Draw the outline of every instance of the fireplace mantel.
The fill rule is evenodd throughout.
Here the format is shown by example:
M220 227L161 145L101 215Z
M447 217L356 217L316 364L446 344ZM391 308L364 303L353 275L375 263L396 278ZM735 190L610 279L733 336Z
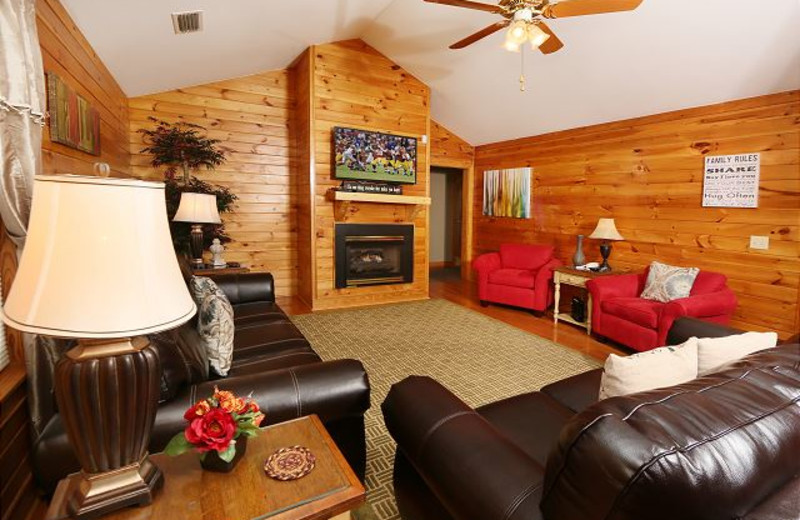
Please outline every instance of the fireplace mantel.
M328 199L334 202L335 206L335 217L337 221L341 221L345 220L351 204L356 203L369 203L402 205L408 208L406 212L406 219L411 222L416 218L420 210L431 205L431 198L426 196L419 196L397 195L374 193L351 192L341 191L334 189L328 190Z

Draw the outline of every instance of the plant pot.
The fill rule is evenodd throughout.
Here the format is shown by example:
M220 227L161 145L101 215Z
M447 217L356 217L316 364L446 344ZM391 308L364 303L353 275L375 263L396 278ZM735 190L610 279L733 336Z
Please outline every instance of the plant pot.
M245 455L247 444L247 436L243 436L236 440L236 450L234 458L229 462L222 460L219 456L217 451L213 450L206 453L205 457L201 458L201 466L204 470L221 473L227 473L233 470L239 461Z

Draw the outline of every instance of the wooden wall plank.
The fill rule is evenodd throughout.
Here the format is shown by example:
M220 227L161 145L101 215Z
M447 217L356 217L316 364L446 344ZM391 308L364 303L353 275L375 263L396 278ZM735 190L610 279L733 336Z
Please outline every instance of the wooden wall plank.
M159 180L162 174L150 166L151 156L139 153L143 146L139 129L153 127L150 116L170 122L184 121L205 126L210 137L221 140L221 147L227 151L227 162L216 170L198 172L198 177L209 182L228 187L239 197L234 212L223 216L226 228L233 241L227 245L226 259L247 265L254 271L270 271L276 279L276 292L283 297L296 294L298 276L297 193L298 187L294 174L295 151L293 145L295 118L295 79L289 70L278 70L245 77L145 96L130 99L129 145L131 152L131 171L137 176Z
M614 217L626 241L615 244L611 263L617 267L641 270L653 260L723 272L740 301L733 325L751 330L777 330L784 338L798 331L800 322L800 90L773 95L481 146L476 149L475 203L474 208L474 254L496 250L501 243L512 241L554 243L562 260L569 261L574 250L576 234L590 234L599 217ZM701 203L704 156L759 151L763 157L759 209L702 208ZM485 169L533 166L533 220L519 220L484 217L482 213L482 180ZM769 235L771 249L762 252L749 249L750 235ZM598 257L597 244L588 242L589 259Z

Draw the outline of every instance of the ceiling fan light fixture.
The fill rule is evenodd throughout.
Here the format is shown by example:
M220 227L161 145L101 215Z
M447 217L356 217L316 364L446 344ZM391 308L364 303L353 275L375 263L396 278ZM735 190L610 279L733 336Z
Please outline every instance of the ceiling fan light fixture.
M512 52L520 52L521 46L520 44L515 43L515 42L508 39L504 42L504 47L507 51Z
M528 37L528 30L527 23L523 21L517 21L512 24L507 34L507 41L511 41L518 45L522 45L527 41Z
M528 38L533 48L536 49L538 48L550 39L550 35L544 31L536 24L531 24L528 29Z

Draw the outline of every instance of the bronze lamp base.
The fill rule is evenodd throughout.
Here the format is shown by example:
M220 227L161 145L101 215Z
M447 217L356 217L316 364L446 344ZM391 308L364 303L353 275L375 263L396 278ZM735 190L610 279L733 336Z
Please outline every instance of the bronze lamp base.
M152 503L154 492L164 483L161 471L148 457L148 446L156 414L159 391L160 365L158 353L145 337L109 340L82 340L57 364L55 380L56 399L68 437L82 468L81 472L71 475L60 482L47 515L46 520L73 518L84 520L95 518L125 507Z

